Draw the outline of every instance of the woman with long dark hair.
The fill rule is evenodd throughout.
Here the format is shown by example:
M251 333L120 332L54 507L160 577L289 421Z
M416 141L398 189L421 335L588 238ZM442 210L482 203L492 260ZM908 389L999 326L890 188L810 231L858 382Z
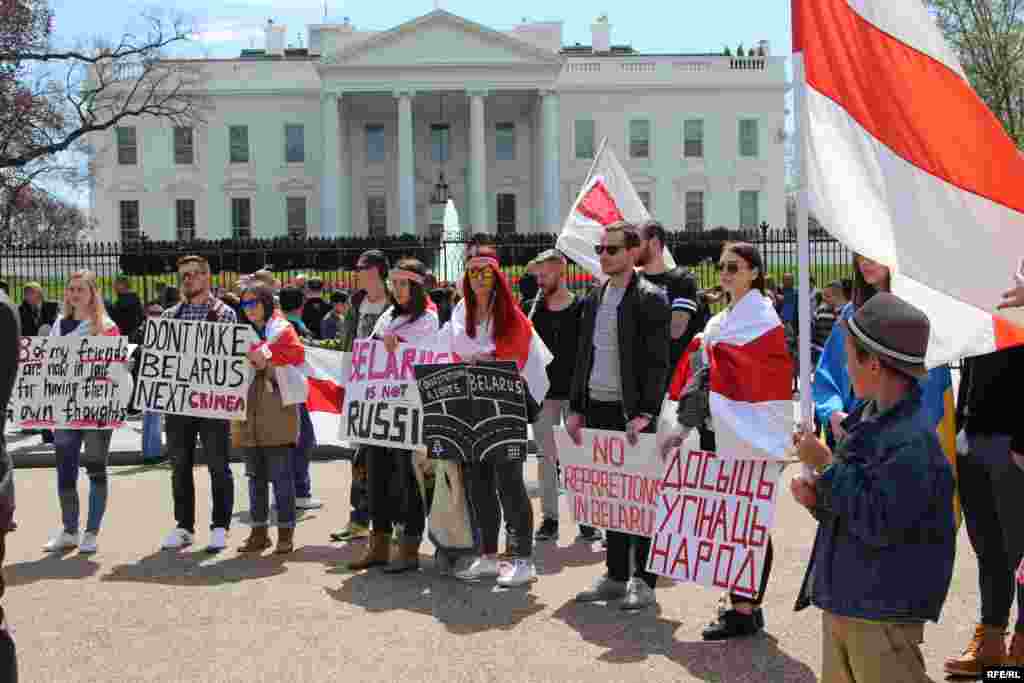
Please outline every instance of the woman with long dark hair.
M413 451L370 446L367 461L370 517L373 531L365 555L348 566L352 571L359 571L375 566L388 565L383 569L387 573L399 573L419 568L419 551L425 527L425 508L413 467ZM427 268L417 259L402 259L389 273L391 306L377 320L371 337L381 341L389 352L396 351L400 343L416 344L434 338L438 330L438 319L436 311L430 302L426 286ZM392 526L401 523L403 530L397 556L389 563ZM397 499L391 494L394 487L400 492Z

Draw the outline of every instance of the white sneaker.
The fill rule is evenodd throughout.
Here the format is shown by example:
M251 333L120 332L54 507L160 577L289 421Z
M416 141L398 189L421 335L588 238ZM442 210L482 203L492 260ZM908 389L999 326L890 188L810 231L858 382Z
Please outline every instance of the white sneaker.
M207 552L218 552L226 548L227 542L227 529L219 527L212 530L210 540L206 548Z
M43 547L44 551L49 552L59 552L65 550L72 549L78 546L79 542L79 538L78 534L70 534L63 531L56 533Z
M179 549L191 545L193 541L193 534L185 529L175 528L164 540L162 544L162 549Z
M79 552L82 554L92 554L97 552L98 548L98 541L97 534L94 533L86 532L83 536L81 543L79 546Z
M526 585L533 582L537 579L535 567L532 560L523 558L518 558L511 562L503 563L497 580L497 584L503 587L514 587Z
M486 578L491 578L499 576L499 566L497 558L481 558L476 559L469 567L463 570L455 572L455 577L460 580L467 581L477 581Z
M309 497L307 498L296 498L295 505L296 509L301 510L311 510L323 507L321 500L313 497Z

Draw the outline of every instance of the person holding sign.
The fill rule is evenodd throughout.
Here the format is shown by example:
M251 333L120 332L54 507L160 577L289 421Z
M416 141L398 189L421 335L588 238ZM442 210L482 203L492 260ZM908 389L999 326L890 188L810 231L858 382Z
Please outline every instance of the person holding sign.
M278 539L274 554L288 554L294 549L294 532L296 521L295 477L291 452L297 442L299 429L298 407L306 398L302 389L305 379L294 374L305 361L305 350L295 330L280 312L275 311L273 289L263 284L258 284L244 291L241 300L242 311L259 336L260 342L250 350L248 357L255 374L248 390L245 421L232 422L232 434L235 445L243 449L249 482L251 534L239 551L245 553L260 552L270 547L271 543L268 532L269 500L269 484L273 482L277 515Z
M581 332L570 398L570 414L566 422L566 430L576 445L582 445L582 427L625 432L629 443L635 445L641 432L654 432L668 382L669 372L671 311L665 291L633 272L641 241L637 227L621 220L606 227L596 250L607 282L589 293L584 304ZM607 530L606 574L595 581L593 587L576 595L576 602L596 602L624 598L623 610L637 610L656 604L654 591L657 576L646 570L651 538Z
M78 546L81 553L89 554L97 552L97 538L107 504L108 493L107 464L112 433L110 429L58 430L54 434L58 480L58 498L62 514L63 530L55 534L44 546L46 552L60 552ZM120 336L119 328L107 314L102 296L98 289L95 274L83 269L72 274L65 288L63 311L51 329L50 336ZM83 442L86 450L85 468L90 482L89 507L85 533L79 546L80 511L77 484Z
M14 516L16 506L14 484L13 461L6 449L5 437L7 414L6 409L13 391L19 364L19 319L6 293L0 292L0 407L4 408L0 413L0 599L6 590L2 568L5 557L7 534L15 529ZM17 683L18 677L15 644L9 629L4 611L0 605L0 680Z
M812 604L823 610L822 632L823 648L822 680L869 683L888 681L929 681L920 647L926 621L937 621L949 589L954 565L956 530L953 509L954 476L930 421L920 381L926 376L925 355L931 328L927 315L893 295L880 292L844 323L848 374L861 404L841 423L845 436L834 453L811 432L796 434L793 439L800 460L817 471L813 478L796 477L790 485L794 498L817 518L819 525L811 557L796 606L799 611Z
M532 399L538 405L542 402L550 386L546 371L552 355L516 302L508 281L500 269L495 247L477 242L467 249L467 260L462 286L465 297L456 307L441 336L450 341L452 351L465 362L488 360L515 361ZM499 586L518 586L530 583L537 578L532 558L534 525L533 512L523 477L524 457L496 462L490 459L467 464L467 476L470 498L475 509L482 539L481 556L455 575L461 580L473 581L497 575ZM507 546L511 562L499 563L497 557L499 532L503 512L506 520Z
M369 503L372 531L368 547L363 557L349 565L350 570L359 571L375 566L388 565L383 569L387 573L399 573L419 568L419 551L425 526L425 508L413 467L413 451L378 446L365 446L368 471ZM414 344L434 338L438 330L437 312L428 308L428 294L424 286L427 270L419 260L403 259L390 272L392 304L377 320L371 338L381 340L388 352L394 353L401 343ZM392 528L394 524L403 524L403 531L397 557L389 563ZM391 495L393 488L400 492L400 499Z

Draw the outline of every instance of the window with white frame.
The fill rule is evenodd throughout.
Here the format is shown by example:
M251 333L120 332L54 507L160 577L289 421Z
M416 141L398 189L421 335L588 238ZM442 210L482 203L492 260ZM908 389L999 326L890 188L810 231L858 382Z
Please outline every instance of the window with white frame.
M497 193L497 231L499 235L512 234L516 232L517 209L516 202L516 195L512 193Z
M120 200L119 205L120 233L122 244L128 244L138 242L141 236L139 204L139 200Z
M176 237L179 242L189 242L195 239L196 216L195 215L195 203L194 199L177 199L175 203L176 225Z
M753 158L759 156L758 119L741 119L739 122L739 151L741 157L746 157Z
M230 148L229 157L230 163L237 164L242 164L249 163L250 159L249 153L248 126L242 125L229 126L229 138Z
M629 121L629 157L635 159L646 159L650 158L650 146L651 128L650 121L646 119L634 119Z
M251 199L247 197L236 197L231 199L232 235L234 239L247 239L251 238L252 232Z
M595 154L595 143L596 129L594 120L576 120L574 128L575 132L575 159L592 159Z
M704 121L701 119L689 119L684 122L684 158L704 158Z
M365 127L366 139L366 158L368 163L380 163L385 161L386 157L386 139L384 126L380 125L368 125Z
M739 204L740 228L754 228L759 226L759 191L748 191L744 190L739 192Z
M387 236L387 215L386 196L382 194L367 195L368 235L371 237L382 238Z
M290 238L297 239L304 239L308 236L307 217L307 202L306 197L302 196L286 197L287 229L287 233Z
M174 158L175 164L182 165L190 165L194 163L195 156L194 141L194 129L191 127L175 127L173 135L174 141Z
M514 161L516 158L516 130L514 122L501 122L496 124L496 133L495 142L496 160L501 161Z
M285 147L286 163L305 163L304 144L304 124L286 124L285 129Z
M687 191L685 194L685 229L688 231L703 231L705 226L704 209L704 191Z
M115 135L117 147L117 156L119 165L138 165L137 129L133 126L122 126L115 129Z
M449 124L433 124L430 128L431 150L431 158L434 163L446 163L449 159L449 150L450 128Z

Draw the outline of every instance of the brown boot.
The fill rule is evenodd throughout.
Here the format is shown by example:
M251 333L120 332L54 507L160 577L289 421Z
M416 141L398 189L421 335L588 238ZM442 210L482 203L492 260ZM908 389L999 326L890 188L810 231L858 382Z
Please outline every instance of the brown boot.
M294 528L279 528L278 533L278 539L276 547L274 551L275 554L290 554L294 549Z
M1024 667L1024 633L1016 631L1012 635L1010 647L1005 662L1006 666Z
M948 675L968 677L978 677L982 676L986 667L1000 666L1004 664L1006 653L1003 628L989 626L978 624L974 636L960 657L947 659L943 668Z
M349 563L348 568L351 571L361 571L369 568L388 564L390 551L390 539L391 535L390 531L382 531L374 530L370 537L368 546L363 557L353 562Z
M419 556L420 540L412 541L403 540L400 544L396 557L383 569L383 573L396 574L419 569Z
M258 527L252 527L250 534L244 544L238 548L238 552L243 553L257 553L271 547L272 543L269 537L267 526L260 526Z

